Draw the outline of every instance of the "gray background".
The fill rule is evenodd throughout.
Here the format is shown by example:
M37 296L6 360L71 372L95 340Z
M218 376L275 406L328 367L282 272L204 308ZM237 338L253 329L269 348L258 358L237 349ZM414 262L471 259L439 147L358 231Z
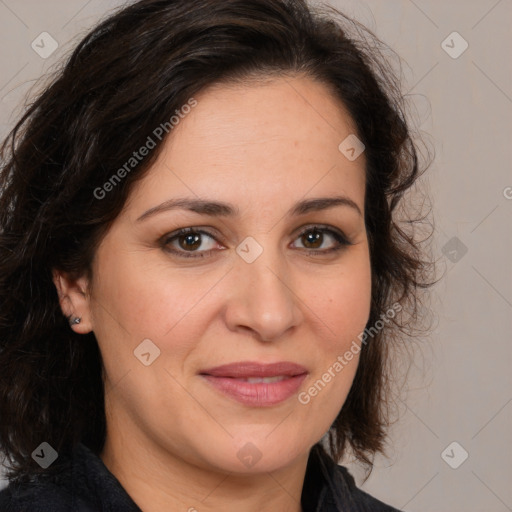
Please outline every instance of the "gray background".
M332 0L328 2L360 20L404 58L404 88L415 109L414 122L435 150L436 159L427 174L433 204L436 229L433 248L443 280L433 290L431 305L435 318L432 333L414 343L418 349L399 403L400 421L391 429L388 458L377 457L372 477L361 487L377 497L407 511L499 512L512 511L512 428L511 344L512 292L511 252L512 178L511 168L512 68L510 64L512 0L385 0L348 1ZM0 0L0 135L4 136L20 112L25 95L45 71L49 71L109 9L122 3L114 0ZM42 32L49 32L59 45L53 54L44 60L30 46ZM452 58L441 45L456 30L470 46L457 58ZM451 37L444 43L452 53L461 49L462 40ZM361 470L344 460L361 484ZM470 455L456 470L449 466L460 463L464 449ZM458 445L445 451L454 440Z

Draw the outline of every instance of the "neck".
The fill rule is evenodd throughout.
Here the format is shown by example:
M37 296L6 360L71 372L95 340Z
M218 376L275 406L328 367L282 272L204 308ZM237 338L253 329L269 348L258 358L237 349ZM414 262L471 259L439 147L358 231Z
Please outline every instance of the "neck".
M166 512L170 510L181 510L189 512L211 512L221 510L228 512L272 512L278 510L284 512L302 512L301 503L301 496L308 458L308 454L303 455L286 467L272 472L245 474L228 473L208 467L201 467L177 457L160 446L148 446L133 441L125 442L119 434L114 437L107 436L106 442L100 457L107 468L116 477L135 503L145 512Z

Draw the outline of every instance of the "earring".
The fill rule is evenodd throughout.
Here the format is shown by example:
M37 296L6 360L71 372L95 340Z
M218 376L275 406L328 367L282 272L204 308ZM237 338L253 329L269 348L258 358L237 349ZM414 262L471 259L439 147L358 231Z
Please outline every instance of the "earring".
M81 322L81 318L77 317L70 319L70 325L77 325Z

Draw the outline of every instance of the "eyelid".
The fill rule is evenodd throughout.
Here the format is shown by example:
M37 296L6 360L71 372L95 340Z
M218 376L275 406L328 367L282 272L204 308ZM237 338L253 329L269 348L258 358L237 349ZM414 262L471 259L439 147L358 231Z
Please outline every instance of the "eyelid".
M185 227L166 234L161 237L159 241L161 246L165 249L172 241L180 237L191 233L196 234L205 235L221 245L225 245L222 239L223 237L219 235L215 235L211 232L199 226L195 226L191 227ZM212 251L213 250L205 251L194 251L174 250L166 249L169 252L180 255L185 255L185 257L189 257L187 254L203 255ZM193 257L202 257L200 256L190 256Z
M309 223L300 227L295 231L293 236L295 240L305 234L315 230L331 236L335 239L337 245L329 249L311 249L303 248L302 251L312 254L321 256L340 251L345 247L355 245L346 234L340 229L330 225ZM180 257L191 258L199 258L206 257L217 250L191 251L169 249L168 246L174 239L191 233L205 235L221 245L225 244L221 236L215 235L207 229L199 226L181 228L165 235L160 239L160 243L165 250Z
M316 229L323 232L328 233L339 236L343 240L346 245L355 245L350 239L345 233L345 232L340 229L330 225L322 224L308 224L298 229L298 233L294 236L296 237L301 236L306 233L312 231Z

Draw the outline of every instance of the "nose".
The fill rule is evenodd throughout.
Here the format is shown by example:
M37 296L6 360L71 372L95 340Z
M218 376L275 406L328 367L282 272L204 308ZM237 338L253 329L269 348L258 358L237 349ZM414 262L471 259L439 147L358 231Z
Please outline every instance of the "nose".
M271 253L267 249L255 262L248 263L240 258L236 263L236 267L232 273L231 290L225 312L225 321L231 331L249 331L263 341L274 341L302 323L303 316L297 291L289 278L289 273L278 251Z

